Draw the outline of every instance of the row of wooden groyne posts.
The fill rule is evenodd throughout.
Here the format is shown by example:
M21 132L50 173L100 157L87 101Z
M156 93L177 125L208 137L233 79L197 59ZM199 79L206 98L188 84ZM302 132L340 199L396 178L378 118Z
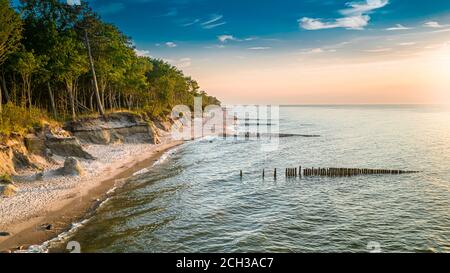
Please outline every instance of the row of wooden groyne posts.
M417 171L391 170L387 169L372 169L350 168L302 168L302 165L297 168L285 168L285 178L310 177L318 176L335 177L356 176L361 175L394 175L403 174L420 173ZM275 167L273 174L274 179L277 179L277 170ZM264 168L262 172L262 177L265 178L266 176L266 172ZM240 174L240 178L242 179L244 175L243 171L241 169Z

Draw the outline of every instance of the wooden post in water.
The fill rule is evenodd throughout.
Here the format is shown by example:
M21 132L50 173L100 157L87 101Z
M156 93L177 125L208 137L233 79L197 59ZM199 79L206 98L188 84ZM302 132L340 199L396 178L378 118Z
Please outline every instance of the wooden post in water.
M274 172L274 180L278 179L277 178L277 170L275 167Z
M301 179L302 175L302 168L303 167L299 166L299 176Z
M262 176L263 180L265 177L265 169L263 169Z
M240 170L240 177L241 181L243 177L243 172L244 171Z

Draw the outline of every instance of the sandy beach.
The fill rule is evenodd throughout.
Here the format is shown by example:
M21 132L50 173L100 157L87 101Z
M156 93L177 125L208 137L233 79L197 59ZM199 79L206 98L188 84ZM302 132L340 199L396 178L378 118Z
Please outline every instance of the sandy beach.
M56 174L55 170L61 167L65 159L61 157L55 157L55 164L46 170L42 181L37 181L23 173L23 180L16 183L20 191L14 197L1 199L0 206L0 231L11 234L5 237L0 237L0 251L19 249L42 243L69 229L72 223L80 221L95 211L96 207L107 197L107 192L115 187L119 187L127 177L140 170L151 165L155 162L168 150L183 143L182 141L174 141L166 136L159 145L148 144L125 144L103 145L82 145L85 150L94 156L97 160L79 160L85 172L82 176L63 176Z

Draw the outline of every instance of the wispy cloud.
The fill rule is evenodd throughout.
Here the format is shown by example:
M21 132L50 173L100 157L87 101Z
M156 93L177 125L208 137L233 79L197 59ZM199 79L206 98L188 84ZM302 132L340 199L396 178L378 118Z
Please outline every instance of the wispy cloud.
M324 20L320 18L314 18L304 17L298 20L300 27L309 30L331 29L336 28L343 28L355 30L360 30L367 26L371 18L368 14L372 13L374 10L379 9L389 4L389 0L367 0L363 2L349 2L345 4L348 8L338 11L345 17L334 19L328 20Z
M348 16L353 16L370 13L377 9L382 8L387 5L389 4L389 0L367 0L364 2L349 2L345 4L350 8L342 10L341 9L341 14Z
M427 21L429 22L425 22L423 26L431 28L442 28L450 26L448 25L441 25L439 22L435 21Z
M225 22L221 22L216 24L211 24L203 26L204 29L211 29L215 28L219 26L225 25L227 23Z
M251 50L268 50L273 48L271 47L251 47L247 49Z
M220 20L224 19L223 18L223 15L218 15L214 14L216 15L212 15L209 17L211 18L206 21L201 23L201 26L205 29L210 29L226 24L226 22Z
M385 30L390 31L408 30L412 28L409 27L406 27L401 24L397 24L393 27L388 28Z
M202 23L201 25L205 26L206 25L214 23L222 19L223 17L223 15L213 15L215 16L211 19L207 21Z
M192 59L188 57L185 58L177 59L163 58L163 60L172 65L175 66L180 69L185 68L192 66Z
M324 29L343 28L356 30L360 30L367 26L370 19L369 15L360 15L358 16L349 17L341 18L337 19L332 22L325 22L321 19L317 19L309 18L305 17L299 20L301 27L307 30L319 30Z
M208 18L204 19L200 18L191 19L193 18L186 19L179 25L183 27L198 26L204 29L212 29L226 24L226 22L222 20L225 16L218 14L211 14Z
M305 55L313 54L330 53L336 52L338 50L334 49L317 48L311 48L313 49L308 49L301 51L300 55L301 54L307 54Z
M165 45L170 48L174 48L177 47L177 44L173 42L166 42Z
M218 40L223 43L226 43L227 41L244 42L254 41L258 39L257 37L253 37L241 38L236 37L232 35L226 34L222 35L217 36Z
M186 68L191 66L192 64L192 59L190 58L182 58L178 60L174 65L178 67L179 68Z
M226 48L226 46L222 44L218 44L220 45L206 46L203 48L210 49L216 48L221 49Z
M137 56L144 57L153 57L150 55L150 51L148 50L142 50L136 49L134 50Z
M233 41L237 39L232 35L221 35L217 37L220 42L224 43L228 41L228 40Z
M440 33L449 32L450 30L450 28L443 28L441 29L439 29L431 32L435 33Z
M362 50L365 52L373 53L377 53L388 52L392 50L392 48L378 48L376 49L372 49Z
M198 18L192 21L188 21L190 22L181 25L181 26L186 27L194 25L200 22L200 18L199 20Z
M399 46L410 46L415 45L418 43L416 42L401 42L403 43L398 43Z

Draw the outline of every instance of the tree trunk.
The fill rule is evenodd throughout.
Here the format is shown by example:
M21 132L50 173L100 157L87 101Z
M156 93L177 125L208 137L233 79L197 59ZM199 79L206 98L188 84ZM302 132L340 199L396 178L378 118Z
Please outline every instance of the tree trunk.
M50 82L48 82L48 88L51 104L51 106L54 118L56 119L57 118L57 114L56 109L54 96L50 85Z
M113 111L113 106L112 95L112 91L110 88L109 93L109 98L110 110Z
M91 111L94 112L93 99L94 93L92 93L89 99L89 103Z
M2 102L3 104L2 97L2 89L0 85L0 123L3 123L2 114Z
M5 93L5 98L6 102L9 102L10 100L10 98L8 90L6 85L6 81L5 76L3 70L2 72L2 83L3 89Z
M31 75L28 79L27 77L26 90L29 103L29 108L31 109L33 105L32 102L31 84Z
M94 84L94 88L97 101L100 114L100 115L104 116L105 114L103 106L101 100L98 86L93 59L91 50L88 37L87 30L85 30L85 36L86 44L88 51L89 59L93 77Z
M75 104L75 100L73 92L73 83L67 83L66 86L67 86L67 90L69 95L69 99L71 110L71 115L73 120L77 119L76 118Z

